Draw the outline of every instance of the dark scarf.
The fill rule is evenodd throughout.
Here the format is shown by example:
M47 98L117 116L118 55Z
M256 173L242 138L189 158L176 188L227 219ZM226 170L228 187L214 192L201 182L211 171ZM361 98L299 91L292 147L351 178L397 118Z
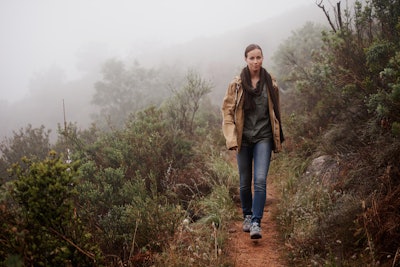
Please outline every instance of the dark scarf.
M280 113L278 108L277 97L276 93L273 89L273 85L271 75L267 72L265 68L261 68L260 73L260 79L257 84L256 88L253 88L251 82L250 71L247 65L242 71L240 75L241 80L244 91L244 107L245 111L251 111L255 109L255 104L254 97L261 95L263 88L266 83L274 106L274 111L280 123Z
M242 70L240 75L244 92L244 111L253 111L256 105L255 104L254 97L262 95L261 94L265 84L267 84L267 88L270 94L271 100L273 104L274 112L281 126L281 119L280 112L278 106L278 97L273 87L272 78L270 74L263 68L261 68L260 73L260 79L257 84L256 88L253 88L251 82L250 71L247 66ZM281 133L280 131L281 138L282 143L284 139L282 127L280 127Z
M242 81L242 85L244 90L244 110L247 111L253 111L255 108L255 104L254 97L256 97L260 96L264 87L264 85L266 81L265 73L266 73L265 69L261 68L260 75L260 79L257 83L256 88L253 88L252 86L249 68L245 67L242 71L240 76Z

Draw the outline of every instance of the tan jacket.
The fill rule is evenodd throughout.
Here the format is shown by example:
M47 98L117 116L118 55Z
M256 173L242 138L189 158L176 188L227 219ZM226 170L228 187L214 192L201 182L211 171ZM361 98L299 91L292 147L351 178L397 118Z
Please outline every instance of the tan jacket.
M226 145L228 149L232 149L237 148L238 152L241 147L244 122L244 103L243 90L240 77L235 77L235 79L230 83L223 100L222 109L223 122L222 127L223 133L226 140ZM268 102L270 118L272 129L274 145L274 152L277 153L281 151L282 147L280 131L281 126L275 115L273 107L273 103L271 99L269 90L267 90L268 94ZM279 89L275 79L273 79L273 88L276 92L278 104L278 111L279 109Z

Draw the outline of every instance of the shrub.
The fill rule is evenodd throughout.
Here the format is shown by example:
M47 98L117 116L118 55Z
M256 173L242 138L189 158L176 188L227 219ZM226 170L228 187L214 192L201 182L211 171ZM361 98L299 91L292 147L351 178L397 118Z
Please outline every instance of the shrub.
M18 132L13 132L13 137L5 138L0 144L0 183L5 182L11 180L7 171L7 169L13 164L18 163L23 167L25 163L20 160L24 157L33 158L40 160L42 160L46 158L50 150L50 142L49 140L50 130L45 131L44 125L39 128L33 128L32 125L28 125L25 129L21 128Z
M191 200L208 192L209 188L204 179L204 162L192 150L192 142L179 131L167 127L162 112L153 106L143 111L131 116L127 122L125 128L108 133L99 134L97 140L85 147L86 153L77 153L81 158L79 191L77 198L80 208L78 212L85 222L90 228L104 254L114 256L107 259L108 263L114 260L128 263L136 257L138 261L144 260L149 261L153 253L161 251L177 227L177 221L184 213L181 204L185 209Z
M155 262L157 266L232 266L231 259L224 256L225 242L227 238L227 228L230 221L234 218L239 217L235 207L232 191L232 177L238 178L236 175L231 176L233 168L221 158L214 157L215 160L209 160L209 165L208 173L209 177L204 178L211 186L212 190L209 194L194 200L190 204L190 210L196 211L196 217L197 221L193 221L189 213L180 219L180 223L174 238L170 240L162 253L155 257Z
M3 224L10 240L2 250L9 261L18 254L25 265L46 266L63 266L68 264L77 265L101 265L102 260L98 248L91 242L91 235L83 226L76 214L73 198L77 192L75 188L76 182L76 166L64 164L55 153L51 153L50 157L42 161L35 162L25 158L26 168L17 164L12 167L17 180L8 184L9 195L10 199L5 199L3 211L5 215Z

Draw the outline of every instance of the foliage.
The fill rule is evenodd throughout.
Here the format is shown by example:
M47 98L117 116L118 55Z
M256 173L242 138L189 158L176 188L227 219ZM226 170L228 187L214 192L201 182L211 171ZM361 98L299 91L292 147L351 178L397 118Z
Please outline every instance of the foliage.
M124 261L128 260L133 251L137 253L143 250L159 250L162 246L164 239L169 237L176 226L176 221L181 212L171 204L169 199L160 194L168 190L166 178L174 168L183 168L191 160L190 143L181 138L170 131L166 131L165 123L161 112L152 107L133 116L126 122L126 128L109 133L104 133L92 144L85 148L90 157L82 159L83 163L80 169L82 183L77 188L80 192L78 200L80 204L82 217L92 229L96 229L97 241L103 251Z
M380 90L374 94L371 94L369 98L368 107L370 112L376 114L377 119L381 119L380 120L383 125L381 126L392 131L393 134L398 137L395 130L396 126L400 121L400 116L398 112L394 112L400 110L400 51L397 51L394 56L389 59L387 65L381 68L380 76L384 85L384 87Z
M77 192L75 188L76 182L76 166L64 164L55 153L51 153L49 158L42 161L33 161L25 158L26 167L22 167L18 164L14 165L13 172L18 179L3 187L10 197L3 199L2 224L5 231L2 235L1 239L8 237L8 242L1 242L2 260L19 255L25 265L45 266L52 265L64 266L68 264L77 265L98 265L102 263L98 248L91 242L91 235L83 226L79 218L75 213L73 199Z
M292 35L282 42L278 48L279 52L275 53L273 59L276 69L274 72L277 77L277 79L282 90L289 91L294 91L297 81L306 79L309 77L312 65L313 57L317 55L323 44L322 38L322 31L326 28L320 25L317 25L311 22L307 22L304 26L297 30L292 32ZM286 102L281 104L289 106Z
M180 90L173 90L174 94L172 98L168 101L165 108L168 116L171 120L172 127L181 130L190 134L192 134L194 130L194 126L195 117L199 109L201 101L204 97L204 96L210 92L212 87L210 83L206 81L197 73L193 70L189 70L186 76L186 80L183 86Z
M164 76L167 75L165 70L148 69L141 67L136 63L131 66L127 66L124 62L115 59L111 59L104 63L102 71L103 78L95 84L96 91L91 102L100 108L100 114L95 115L97 122L102 128L106 126L121 128L129 115L145 108L150 105L159 105L166 95L168 87L167 84L170 81Z
M1 261L8 264L31 263L47 265L97 265L119 266L123 264L130 266L146 266L155 261L155 254L168 250L168 245L174 237L182 219L187 217L196 220L209 215L205 207L201 207L199 198L205 203L212 186L218 184L218 193L213 193L212 198L226 199L221 205L229 205L232 182L224 189L224 183L219 176L223 170L215 170L208 156L215 140L221 138L218 108L214 107L204 96L210 89L209 84L193 72L188 76L187 85L183 87L188 96L190 115L186 129L171 127L171 117L162 109L150 106L141 111L131 112L124 121L124 125L106 131L94 124L88 129L81 130L74 124L64 125L63 129L59 126L59 138L53 148L65 156L65 163L55 154L41 163L35 157L16 166L13 173L14 181L3 184L0 207L2 217L1 224L6 231L0 235L2 248ZM120 85L124 83L124 67L115 63L105 78L111 87L112 81ZM17 146L4 146L8 155L12 155L29 142ZM218 233L218 239L213 239L212 244L222 248L223 236ZM217 215L225 221L231 215L225 212ZM220 206L211 212L221 212L225 209ZM39 138L44 133L40 132L31 136ZM209 222L203 223L205 229L209 229ZM211 248L213 257L218 250ZM211 240L201 237L207 244ZM9 244L2 240L15 240ZM202 149L198 150L192 149L196 145Z
M398 218L399 203L395 199L400 185L398 164L400 157L398 150L400 145L399 132L400 111L399 76L400 26L399 22L400 6L399 1L375 0L366 2L356 1L354 10L345 10L335 9L336 26L331 20L332 31L323 33L323 44L319 49L315 49L311 61L305 64L308 75L304 75L304 68L297 69L293 66L291 76L297 89L283 96L282 102L289 101L289 105L283 107L290 115L285 117L291 156L299 157L300 162L326 154L331 155L338 163L335 179L321 188L322 173L314 180L306 177L301 173L288 177L283 191L286 204L282 208L282 223L295 253L293 257L302 258L306 263L338 265L338 260L344 266L355 264L350 258L357 258L360 265L370 263L397 264L398 242L384 242L383 239L398 240L400 233L398 227L394 227ZM293 44L287 44L279 50L277 58L285 58L287 47L295 47L296 42L301 42L302 38L294 34L292 39L287 39ZM321 209L316 205L322 201L328 205ZM329 15L320 0L319 5L330 19ZM360 203L364 203L364 209L360 210ZM299 168L298 163L289 168ZM387 207L387 202L391 201L391 208ZM288 67L281 61L283 69ZM303 234L306 238L302 239L299 233ZM339 246L336 240L340 240Z
M237 193L233 188L237 188L238 178L236 172L225 159L218 157L211 152L211 156L212 160L209 161L209 167L207 172L210 177L206 180L212 185L212 190L210 194L203 197L191 200L191 210L195 210L198 220L194 220L193 216L188 217L189 214L182 218L179 226L175 234L175 238L171 239L163 252L155 257L156 266L232 266L232 259L227 257L228 253L225 247L227 236L226 234L231 220L238 217L233 200Z
M77 187L78 192L77 201L79 207L78 214L91 230L96 242L104 254L110 255L107 260L111 265L113 261L129 263L134 259L145 264L151 262L152 254L163 250L178 226L178 222L185 213L194 215L191 204L193 200L201 196L205 196L210 190L210 185L206 176L208 168L204 165L207 158L193 151L195 138L189 139L185 133L168 126L163 110L154 107L150 107L144 110L131 115L125 124L124 128L116 129L111 132L97 132L92 128L93 135L88 135L84 132L79 133L70 128L67 139L72 151L76 151L72 156L73 160L80 159L82 163L79 169L80 181ZM205 118L204 125L209 125L209 119Z
M290 249L288 254L291 262L296 265L308 264L321 265L331 262L333 266L342 264L346 266L354 266L355 261L349 257L354 255L354 243L354 227L355 214L361 213L360 198L357 194L343 190L343 181L339 174L348 167L339 165L336 161L328 156L323 156L324 164L317 169L311 163L306 170L302 170L303 159L292 155L284 155L273 167L273 171L287 178L281 180L282 197L279 207L280 211L277 217L281 230ZM288 169L293 170L288 173L283 172ZM348 256L350 249L353 254Z
M220 146L225 147L225 140L222 134L221 129L221 120L220 107L213 104L211 98L207 96L202 101L198 113L195 118L195 123L196 127L192 136L194 139L202 144L202 147L206 146L204 152L208 152L214 148L215 146L220 147ZM204 162L209 162L206 158ZM207 140L207 142L204 141Z
M13 164L18 163L22 166L25 163L21 160L23 157L34 158L41 160L47 156L50 149L50 145L49 138L50 130L46 131L44 125L39 128L33 128L32 125L28 125L25 129L21 128L18 132L13 132L13 137L9 138L5 138L0 144L0 178L1 183L5 182L10 180L9 176L7 172L7 168Z

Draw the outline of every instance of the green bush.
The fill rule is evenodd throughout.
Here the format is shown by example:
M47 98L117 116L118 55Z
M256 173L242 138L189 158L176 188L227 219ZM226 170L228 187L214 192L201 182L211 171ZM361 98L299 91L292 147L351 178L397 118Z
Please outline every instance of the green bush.
M174 235L178 219L182 217L184 212L180 205L208 191L208 187L203 188L204 181L202 175L203 163L192 150L192 142L184 136L182 132L167 127L162 111L158 110L153 106L143 111L131 116L127 122L125 128L106 133L99 134L97 140L85 146L86 153L79 152L75 154L81 161L77 200L80 208L78 212L85 224L89 226L97 244L101 247L103 253L107 255L114 255L114 258L126 263L134 256L161 251L169 238Z
M7 171L11 166L12 164L19 163L22 167L26 164L20 160L24 157L33 158L40 160L42 160L46 158L50 150L50 146L49 135L51 131L49 130L46 131L44 125L39 128L33 128L32 125L28 125L25 129L21 128L18 132L13 132L13 136L9 138L7 137L2 141L0 143L0 184L4 182L12 180L12 178Z
M76 170L77 166L65 164L55 153L51 153L50 157L42 161L35 162L25 158L26 168L17 164L13 166L13 172L17 179L7 185L8 199L3 199L4 207L2 211L6 216L2 218L2 223L5 227L5 231L10 239L5 246L2 241L2 261L9 261L19 255L24 265L47 266L83 265L90 266L101 265L102 258L98 249L91 241L91 234L86 230L75 212L74 198L77 192L75 187L77 182Z

